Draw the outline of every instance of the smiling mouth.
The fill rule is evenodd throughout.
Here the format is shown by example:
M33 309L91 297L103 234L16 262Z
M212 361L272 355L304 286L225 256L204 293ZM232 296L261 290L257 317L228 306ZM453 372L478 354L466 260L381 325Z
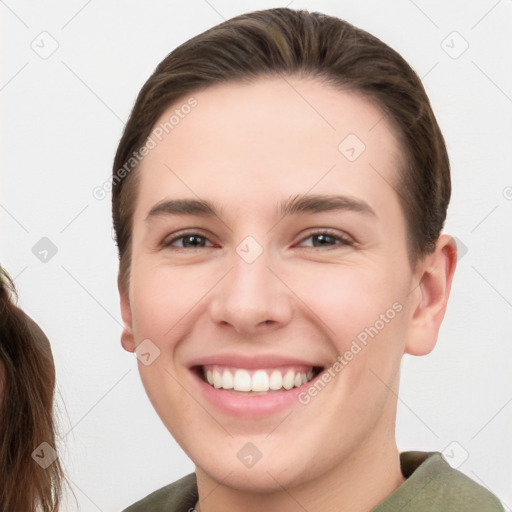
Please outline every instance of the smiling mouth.
M308 383L320 374L323 368L311 366L290 366L274 368L249 369L218 365L205 365L194 368L199 377L213 388L246 395L255 395L279 392L285 392Z

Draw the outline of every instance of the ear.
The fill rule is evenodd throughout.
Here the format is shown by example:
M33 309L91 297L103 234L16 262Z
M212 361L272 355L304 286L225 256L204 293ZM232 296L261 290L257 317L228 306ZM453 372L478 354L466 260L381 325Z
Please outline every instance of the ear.
M121 343L124 349L129 352L134 352L136 347L133 332L131 307L129 297L129 292L125 288L121 282L120 276L118 276L118 287L120 299L121 314L124 326L121 336Z
M453 238L447 235L441 235L437 241L435 251L419 262L415 275L415 282L419 283L413 291L412 310L405 352L412 355L425 355L432 351L437 341L439 331L446 309L457 261L457 247Z

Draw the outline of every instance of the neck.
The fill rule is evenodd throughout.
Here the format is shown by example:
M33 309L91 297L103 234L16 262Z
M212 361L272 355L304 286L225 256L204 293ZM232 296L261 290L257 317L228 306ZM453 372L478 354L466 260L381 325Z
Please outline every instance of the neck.
M368 439L365 445L345 459L342 463L315 479L289 489L283 487L266 493L240 490L232 488L224 482L217 482L199 468L196 468L199 496L199 502L195 508L200 512L219 512L227 510L250 512L289 512L301 509L311 512L323 512L327 510L333 510L357 512L368 512L380 503L405 481L400 469L399 454L394 438L385 443L381 439Z

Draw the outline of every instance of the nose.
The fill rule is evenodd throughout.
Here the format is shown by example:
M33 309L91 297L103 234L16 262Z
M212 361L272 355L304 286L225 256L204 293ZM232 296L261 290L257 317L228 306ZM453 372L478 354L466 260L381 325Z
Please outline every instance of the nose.
M249 263L235 253L233 257L233 267L215 289L209 305L210 316L213 321L224 328L229 327L239 334L248 337L267 332L284 326L290 322L293 313L291 293L277 273L272 267L265 250L256 261Z

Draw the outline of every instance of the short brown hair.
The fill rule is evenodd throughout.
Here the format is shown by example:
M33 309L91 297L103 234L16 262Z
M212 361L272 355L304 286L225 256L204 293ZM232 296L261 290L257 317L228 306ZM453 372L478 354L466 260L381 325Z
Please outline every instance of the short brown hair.
M285 8L277 8L243 14L222 23L189 40L170 53L159 65L140 91L119 144L113 165L113 220L120 261L120 276L123 287L128 284L131 255L131 237L134 207L137 194L136 164L130 172L126 172L126 162L144 145L156 122L166 109L179 100L209 86L236 81L248 81L267 76L296 76L318 78L342 90L357 91L381 108L395 130L403 153L396 189L407 222L409 255L412 267L420 257L433 251L444 223L451 192L449 161L445 143L420 78L399 54L376 37L338 18L319 13Z

